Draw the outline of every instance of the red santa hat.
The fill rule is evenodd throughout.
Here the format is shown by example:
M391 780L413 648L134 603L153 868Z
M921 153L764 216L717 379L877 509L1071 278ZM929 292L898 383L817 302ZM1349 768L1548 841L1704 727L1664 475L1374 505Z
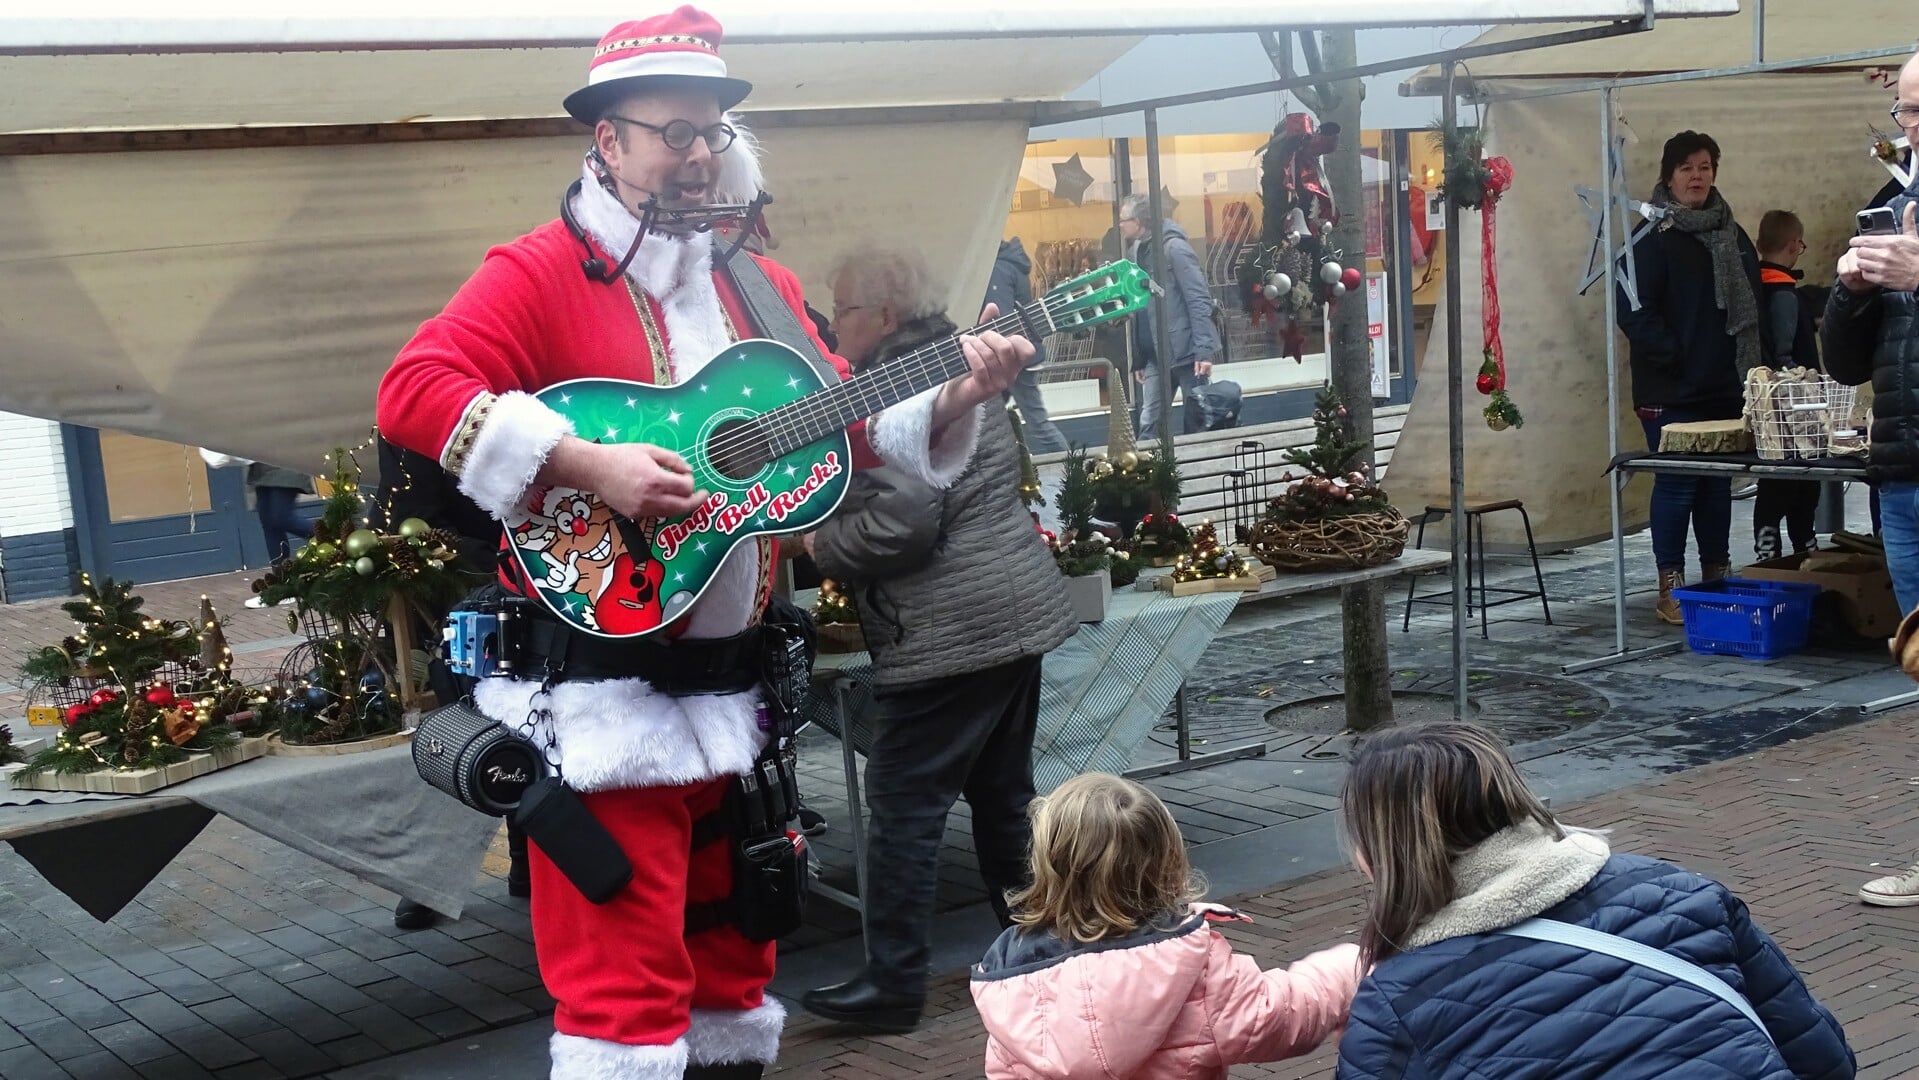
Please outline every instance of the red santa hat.
M600 42L589 67L588 85L565 98L564 107L571 116L589 125L596 123L605 108L626 95L660 84L694 85L714 92L722 110L731 109L749 94L751 83L730 77L718 51L724 30L713 16L690 5L683 5L671 13L623 23L610 30Z

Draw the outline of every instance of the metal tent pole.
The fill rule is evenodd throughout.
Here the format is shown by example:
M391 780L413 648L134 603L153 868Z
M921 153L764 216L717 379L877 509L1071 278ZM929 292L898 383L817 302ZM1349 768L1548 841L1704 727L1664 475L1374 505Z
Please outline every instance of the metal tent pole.
M1463 268L1461 264L1460 219L1458 204L1449 196L1444 207L1448 368L1448 432L1452 569L1452 664L1456 719L1468 719L1468 680L1465 651L1468 593L1471 572L1467 564L1467 525L1465 513L1463 422L1463 329L1461 325ZM1443 100L1442 129L1449 140L1457 137L1458 106L1455 83L1456 62L1449 59L1444 64L1445 94Z
M1169 328L1166 314L1173 278L1165 245L1164 217L1157 110L1149 108L1144 111L1149 211L1151 215L1150 232L1154 258L1153 273L1160 286L1154 292L1151 305L1157 361L1152 377L1156 380L1161 408L1156 436L1163 440L1171 438L1172 378L1172 362ZM1184 402L1183 408L1192 408L1191 402Z

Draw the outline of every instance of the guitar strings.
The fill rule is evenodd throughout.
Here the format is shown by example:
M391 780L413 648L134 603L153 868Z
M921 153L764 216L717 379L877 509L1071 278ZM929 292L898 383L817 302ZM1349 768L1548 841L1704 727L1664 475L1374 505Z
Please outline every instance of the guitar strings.
M809 444L912 395L917 379L947 370L954 360L965 360L964 346L953 336L794 401L767 411L709 446L707 456L712 459L764 441L775 458ZM1057 326L1056 315L1083 302L1069 295L1031 303L978 326L968 333L1030 330L1027 315L1034 310L1046 316L1047 326ZM879 404L892 393L900 393L892 401ZM818 422L830 408L832 419ZM798 440L782 450L777 444Z

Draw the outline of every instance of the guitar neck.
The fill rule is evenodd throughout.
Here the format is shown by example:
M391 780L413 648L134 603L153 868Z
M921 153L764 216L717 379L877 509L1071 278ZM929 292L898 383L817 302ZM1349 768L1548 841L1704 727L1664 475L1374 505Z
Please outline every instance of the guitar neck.
M968 372L969 366L956 335L865 370L841 382L764 413L756 419L774 457L782 456L839 432L898 403ZM1034 300L965 333L974 334L984 331L1024 335L1035 342L1053 331L1053 322L1043 300Z

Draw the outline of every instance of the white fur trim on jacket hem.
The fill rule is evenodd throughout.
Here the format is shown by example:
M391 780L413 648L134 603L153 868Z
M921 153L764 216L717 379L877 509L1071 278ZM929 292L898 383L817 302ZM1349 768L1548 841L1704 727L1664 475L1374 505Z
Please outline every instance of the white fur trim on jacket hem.
M954 483L969 463L977 442L981 414L979 405L941 431L938 445L932 444L934 404L940 388L925 391L887 409L869 421L868 436L873 448L886 463L939 490L944 490Z
M551 1080L680 1080L688 1063L688 1047L683 1039L668 1045L631 1045L555 1032L550 1041Z
M541 702L549 711L560 767L570 787L582 792L692 783L747 773L767 738L758 728L758 692L676 698L656 693L644 679L559 682ZM538 682L492 677L479 682L474 695L480 711L515 731L527 733ZM538 745L545 745L545 721L539 722L528 735Z
M520 510L527 493L552 450L566 435L572 434L571 422L529 394L516 391L497 396L481 427L459 477L459 490L497 519L503 519Z
M769 1065L776 1059L786 1014L785 1006L769 995L758 1008L746 1010L691 1010L691 1026L685 1036L689 1065L713 1065L756 1062Z

